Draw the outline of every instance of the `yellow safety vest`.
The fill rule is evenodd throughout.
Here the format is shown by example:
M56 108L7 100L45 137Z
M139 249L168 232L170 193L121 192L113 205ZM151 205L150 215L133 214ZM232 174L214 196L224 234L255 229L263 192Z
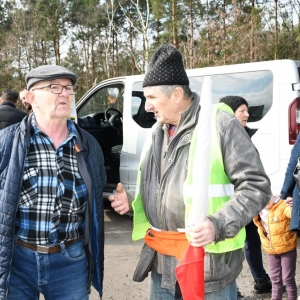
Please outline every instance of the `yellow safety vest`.
M213 109L211 123L211 141L210 164L210 178L208 214L213 214L223 207L223 205L227 202L234 191L233 186L230 182L224 170L223 162L218 132L216 126L216 118L219 109L233 113L230 107L223 103L213 105ZM193 175L194 159L197 154L196 148L198 124L194 131L189 151L189 165L187 177L184 183L183 190L184 203L186 207L185 218L187 220L192 205L193 199L192 193L194 184L198 185L197 180ZM140 180L141 173L139 168L138 172L136 197L133 203L134 217L134 226L132 236L133 240L144 238L146 230L150 227L150 225L143 208L141 196L139 192ZM222 253L239 249L244 247L245 236L246 236L244 227L238 233L235 237L226 239L217 243L212 243L205 246L205 252ZM141 157L141 161L142 161L151 145L152 140L150 136L145 143Z

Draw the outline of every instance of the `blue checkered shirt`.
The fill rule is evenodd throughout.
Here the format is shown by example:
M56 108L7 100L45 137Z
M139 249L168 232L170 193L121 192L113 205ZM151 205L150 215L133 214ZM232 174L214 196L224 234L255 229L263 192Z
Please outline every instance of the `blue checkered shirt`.
M39 245L54 244L59 242L74 239L84 234L84 220L87 198L87 189L79 172L77 162L74 146L76 142L77 132L73 122L69 120L67 122L69 134L66 140L56 149L49 136L38 129L35 117L33 114L32 119L30 150L27 157L25 163L24 175L21 190L20 201L16 221L16 232L18 237L28 242Z

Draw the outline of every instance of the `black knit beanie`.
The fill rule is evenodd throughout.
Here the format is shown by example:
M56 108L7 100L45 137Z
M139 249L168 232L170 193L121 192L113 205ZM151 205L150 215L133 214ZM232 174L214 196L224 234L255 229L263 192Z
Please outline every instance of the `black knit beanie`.
M148 69L143 82L143 87L149 86L170 85L189 85L189 80L183 65L182 57L180 53L174 46L170 45L163 45L154 53L149 63Z
M222 102L226 104L235 112L238 108L239 107L244 104L248 107L249 107L248 102L243 98L239 96L227 96L222 98L221 98L219 102L221 103Z

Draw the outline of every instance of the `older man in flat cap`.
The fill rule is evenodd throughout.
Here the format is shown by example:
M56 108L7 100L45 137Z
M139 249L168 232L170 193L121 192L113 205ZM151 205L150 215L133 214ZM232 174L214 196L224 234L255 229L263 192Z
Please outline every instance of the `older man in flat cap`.
M88 299L92 283L99 293L101 299L102 295L104 244L104 221L102 191L106 183L106 178L102 152L96 140L89 134L81 129L69 119L73 98L77 90L76 84L77 76L66 68L55 65L44 65L31 70L26 76L27 91L25 100L32 105L33 112L20 123L0 131L0 233L0 300L28 300L39 299L39 293L43 294L45 299L54 300L79 300Z
M138 177L137 191L124 191L122 184L118 184L116 193L109 198L114 209L122 215L133 208L134 214L134 228L133 235L135 239L145 237L145 242L133 280L142 281L151 272L150 300L181 299L174 270L178 263L178 255L183 245L187 246L189 242L183 240L179 243L180 235L179 228L185 228L186 220L186 204L190 204L195 200L189 191L198 189L200 179L191 175L197 173L194 169L202 167L193 163L197 158L198 151L193 134L197 128L200 109L198 95L191 92L187 75L184 69L181 55L172 45L164 45L155 52L151 60L143 82L146 110L154 112L158 122L152 127L152 137L146 145ZM208 213L205 220L196 224L189 229L190 244L195 247L205 246L205 261L204 265L205 283L205 300L237 300L236 278L242 269L244 257L243 249L245 238L244 226L264 207L272 196L269 180L264 170L258 154L245 131L228 106L224 104L214 105L212 118L215 122L211 133L212 137L210 161L210 193Z

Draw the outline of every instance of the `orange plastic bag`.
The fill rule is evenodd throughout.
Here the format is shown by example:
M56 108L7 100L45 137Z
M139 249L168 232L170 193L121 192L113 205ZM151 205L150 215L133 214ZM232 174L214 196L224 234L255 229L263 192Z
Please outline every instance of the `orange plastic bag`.
M175 270L176 277L180 288L183 300L204 300L204 259L205 253L203 247L194 247L189 245L186 250L183 256Z

